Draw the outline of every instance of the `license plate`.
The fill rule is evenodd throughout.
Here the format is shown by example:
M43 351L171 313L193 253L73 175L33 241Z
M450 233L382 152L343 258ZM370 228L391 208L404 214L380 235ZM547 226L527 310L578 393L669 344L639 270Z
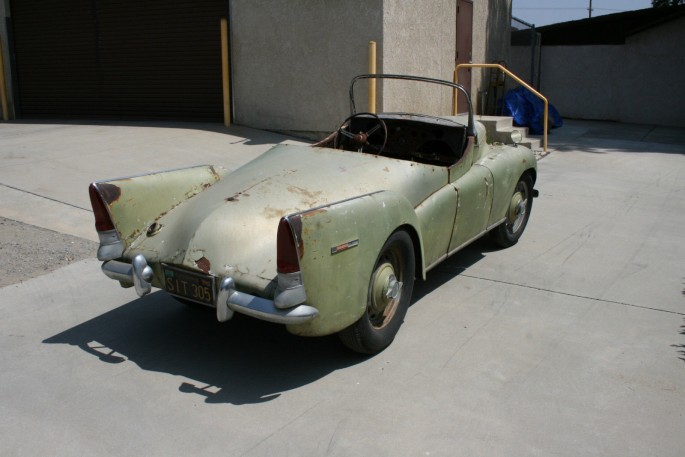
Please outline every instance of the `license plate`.
M177 268L162 264L164 273L164 287L167 292L173 295L187 299L195 302L211 306L215 306L215 298L214 277Z

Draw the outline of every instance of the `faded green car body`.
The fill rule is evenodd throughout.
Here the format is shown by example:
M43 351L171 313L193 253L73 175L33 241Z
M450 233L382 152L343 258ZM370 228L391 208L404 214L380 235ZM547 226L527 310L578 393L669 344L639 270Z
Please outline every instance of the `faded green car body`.
M337 333L348 349L369 354L380 352L392 342L407 312L416 276L424 279L431 268L488 232L501 247L513 246L522 234L531 211L537 170L535 154L524 146L488 144L484 125L475 122L468 94L459 84L424 77L376 74L355 76L350 86L351 114L332 135L313 146L278 145L234 172L208 165L94 183L89 188L100 244L98 252L104 274L143 296L157 286L177 298L214 307L218 321L228 321L235 312L286 325L290 332L304 336L319 336ZM413 113L357 113L354 104L354 82L371 78L400 80L441 85L464 94L468 102L468 115L440 117Z
M150 284L165 289L162 263L179 266L218 278L232 277L239 291L272 300L277 290L276 238L279 219L296 213L301 221L301 253L300 264L307 305L317 310L316 316L303 322L287 323L289 331L299 335L316 336L334 333L351 325L365 312L370 278L379 251L390 235L398 229L404 229L411 235L416 255L416 275L423 277L434 266L505 220L517 181L527 172L535 181L536 163L534 154L525 147L487 144L484 126L476 124L477 134L459 161L449 166L434 165L332 148L278 145L231 174L219 167L204 166L95 183L98 192L106 204L121 243L121 252L108 256L129 262L137 255L143 255L152 273Z

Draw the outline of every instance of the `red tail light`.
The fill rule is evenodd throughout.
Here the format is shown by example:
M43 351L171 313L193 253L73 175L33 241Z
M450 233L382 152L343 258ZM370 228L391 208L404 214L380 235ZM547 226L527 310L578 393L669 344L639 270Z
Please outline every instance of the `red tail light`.
M301 221L299 216L294 216L287 219L283 218L280 220L277 235L277 271L280 273L294 273L300 271L299 261L302 256L301 236Z
M114 226L106 206L94 184L90 184L89 189L89 195L95 218L95 227L98 232L114 230Z

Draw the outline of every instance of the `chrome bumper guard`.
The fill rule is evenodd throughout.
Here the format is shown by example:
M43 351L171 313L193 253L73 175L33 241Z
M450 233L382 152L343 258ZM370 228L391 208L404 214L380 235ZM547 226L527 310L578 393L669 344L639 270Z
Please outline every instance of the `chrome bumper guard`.
M275 323L286 324L297 324L306 322L312 319L318 315L317 309L307 305L301 304L288 309L280 309L275 306L274 301L237 291L235 288L235 283L232 277L227 277L222 280L219 290L217 302L217 319L222 322L230 319L233 315L233 311L263 320Z
M219 290L216 309L217 319L221 322L231 319L235 311L258 319L281 324L299 324L309 321L318 315L318 309L302 304L285 309L276 307L274 301L237 291L233 278L227 277L222 280ZM142 254L137 254L131 264L114 260L107 261L102 264L102 269L105 275L126 284L133 284L137 293L141 297L151 292L151 283L153 272Z
M153 274L152 268L148 266L145 258L142 254L138 254L133 259L131 264L126 263L113 260L107 261L102 264L102 269L105 275L112 279L118 280L122 283L133 284L139 297L146 295L151 291L151 282Z

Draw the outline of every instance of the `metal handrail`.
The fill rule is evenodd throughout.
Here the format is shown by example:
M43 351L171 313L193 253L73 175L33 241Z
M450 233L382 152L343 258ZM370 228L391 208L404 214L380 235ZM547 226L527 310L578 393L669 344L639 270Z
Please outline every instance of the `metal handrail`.
M544 138L543 142L544 146L544 151L547 152L548 144L548 110L549 104L547 98L545 97L510 71L500 64L459 64L455 66L454 75L454 80L455 84L458 84L458 71L462 68L498 68L527 89L544 102ZM453 96L453 115L457 115L457 94L455 89Z

